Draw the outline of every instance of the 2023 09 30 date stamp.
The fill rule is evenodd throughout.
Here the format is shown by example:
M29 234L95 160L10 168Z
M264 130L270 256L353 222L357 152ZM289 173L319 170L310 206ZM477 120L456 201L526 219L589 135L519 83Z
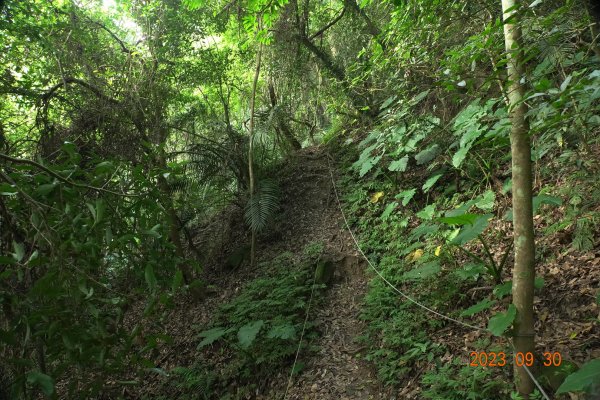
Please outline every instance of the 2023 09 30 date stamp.
M469 355L469 366L474 367L502 367L508 364L512 364L510 359L511 355L504 352L481 352L471 351ZM523 353L521 352L517 352L512 355L515 364L519 367L525 366L529 367L533 366L536 360L534 353L530 352ZM562 363L562 357L560 352L544 352L542 355L542 365L547 367L552 366L559 367Z

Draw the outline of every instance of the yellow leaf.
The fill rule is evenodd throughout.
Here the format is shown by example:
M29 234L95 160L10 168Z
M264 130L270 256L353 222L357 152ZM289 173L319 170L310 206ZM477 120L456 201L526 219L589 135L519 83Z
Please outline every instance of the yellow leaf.
M424 252L423 251L422 249L416 249L411 255L412 262L413 261L415 261L422 257Z
M440 255L442 246L437 246L434 253L436 255L434 256L438 256Z
M384 196L384 192L382 191L374 193L371 197L371 203L376 203L378 202L380 198Z
M577 332L572 332L570 335L570 339L575 339L577 336Z

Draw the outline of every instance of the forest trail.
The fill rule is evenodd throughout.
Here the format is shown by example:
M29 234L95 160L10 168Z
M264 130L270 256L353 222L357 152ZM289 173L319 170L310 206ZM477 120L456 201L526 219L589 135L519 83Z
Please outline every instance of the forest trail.
M292 365L274 374L269 382L261 382L259 391L253 399L336 399L380 399L382 389L377 382L375 370L364 359L364 347L355 340L363 332L364 322L359 318L361 302L367 290L366 262L361 258L345 226L336 200L326 151L320 147L304 148L289 158L276 176L281 192L281 206L276 222L258 239L257 262L269 261L284 252L301 255L305 245L318 242L324 246L323 256L334 261L335 271L332 283L325 293L323 301L310 309L310 317L320 334L312 343L305 338L298 360L304 367L294 376L286 393ZM219 289L201 302L193 302L186 296L179 298L165 322L164 331L173 337L173 345L165 348L157 356L157 365L167 371L175 367L190 366L199 359L209 357L218 362L219 355L196 351L198 329L209 324L219 306L234 298L246 284L260 276L260 268L253 269L246 263L233 273L225 272L222 265L214 264L205 270L203 278L208 284ZM234 219L231 239L222 250L227 253L249 239L238 234L244 230L244 223L239 212L229 211ZM148 380L142 391L150 396L162 392L157 380ZM210 237L217 235L216 231L204 234ZM318 349L309 354L307 347ZM220 224L215 229L224 230Z
M359 319L361 302L367 290L366 264L359 254L345 226L336 200L328 162L328 155L321 147L305 148L293 157L282 172L280 184L283 192L282 201L282 223L275 234L280 239L259 248L262 254L284 251L299 252L304 245L313 242L323 243L325 247L324 254L336 261L333 283L326 293L323 305L310 311L321 334L315 343L319 350L310 356L300 354L299 361L305 365L301 374L293 379L285 399L379 399L381 389L377 383L375 372L360 354L363 348L355 339L363 332L364 322ZM259 398L268 399L283 398L286 389L289 371L283 371L280 378L286 382L278 382L268 395Z

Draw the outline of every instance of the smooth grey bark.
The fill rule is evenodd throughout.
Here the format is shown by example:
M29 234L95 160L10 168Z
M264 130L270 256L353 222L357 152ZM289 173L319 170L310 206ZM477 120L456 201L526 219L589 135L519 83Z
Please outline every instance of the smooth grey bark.
M522 82L523 72L522 34L518 21L517 11L520 5L518 0L502 0L505 43L507 56L509 111L511 123L512 187L514 250L513 282L512 287L513 303L517 310L517 315L514 324L514 341L515 351L525 353L534 351L534 317L533 308L535 265L535 251L532 204L532 176L531 153L528 123L526 119L527 106L524 101L525 88ZM524 368L515 366L515 382L518 392L526 398L534 390L534 384Z

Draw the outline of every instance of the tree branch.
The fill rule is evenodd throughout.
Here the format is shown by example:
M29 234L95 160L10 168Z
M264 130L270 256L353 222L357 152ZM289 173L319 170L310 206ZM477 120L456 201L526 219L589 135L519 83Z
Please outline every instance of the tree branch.
M318 31L309 37L309 41L317 37L322 35L324 32L330 28L340 20L344 15L346 11L346 7L344 7L339 15L326 25Z
M19 164L24 164L29 165L41 170L57 179L62 182L70 185L76 187L92 190L98 192L102 192L119 196L126 197L138 197L139 195L135 194L131 194L121 193L106 189L88 185L84 184L77 183L70 180L51 170L43 165L31 160L16 158L0 153L0 159Z

